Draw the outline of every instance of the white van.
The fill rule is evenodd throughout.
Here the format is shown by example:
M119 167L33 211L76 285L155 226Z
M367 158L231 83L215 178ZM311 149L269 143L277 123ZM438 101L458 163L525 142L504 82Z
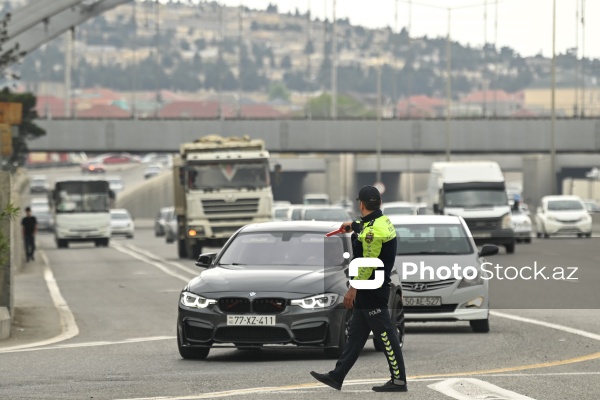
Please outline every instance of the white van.
M506 247L507 253L513 253L515 246L515 235L512 227L511 212L507 196L504 177L499 165L495 162L487 161L463 161L459 162L434 162L431 168L428 189L428 207L433 214L453 215L463 217L469 228L477 244L495 244Z

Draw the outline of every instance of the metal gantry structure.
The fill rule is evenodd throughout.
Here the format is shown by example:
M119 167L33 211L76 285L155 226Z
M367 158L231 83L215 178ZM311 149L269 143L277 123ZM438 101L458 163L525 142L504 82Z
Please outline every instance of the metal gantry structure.
M123 4L129 3L134 0L34 0L26 5L14 11L7 27L8 40L2 48L9 49L19 44L19 51L27 54L77 26L96 16Z

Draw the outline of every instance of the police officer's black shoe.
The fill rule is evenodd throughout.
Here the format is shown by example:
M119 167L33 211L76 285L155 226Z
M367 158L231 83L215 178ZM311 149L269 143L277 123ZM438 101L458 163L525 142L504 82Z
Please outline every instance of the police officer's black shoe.
M407 386L406 384L397 384L392 381L394 380L390 380L381 386L376 386L372 387L372 390L376 392L406 392L408 391Z
M316 380L337 390L341 390L342 384L337 381L334 379L328 374L323 374L312 371L310 373Z

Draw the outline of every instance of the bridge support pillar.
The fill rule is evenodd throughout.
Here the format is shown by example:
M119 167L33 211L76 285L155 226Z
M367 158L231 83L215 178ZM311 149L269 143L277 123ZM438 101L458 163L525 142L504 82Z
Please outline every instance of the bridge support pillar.
M552 194L553 180L556 180L556 174L551 171L551 160L549 155L538 155L523 156L523 201L529 205L532 210L536 207L543 196Z

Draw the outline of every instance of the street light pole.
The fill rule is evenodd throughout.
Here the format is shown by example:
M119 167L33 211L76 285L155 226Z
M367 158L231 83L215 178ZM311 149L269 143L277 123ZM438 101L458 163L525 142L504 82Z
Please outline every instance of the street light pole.
M551 75L552 73L551 82L552 87L551 90L551 154L552 188L552 194L557 194L556 175L556 132L555 128L556 120L556 48L556 0L553 0L553 20L552 43L552 68Z
M450 125L451 117L451 35L450 37L451 29L451 13L452 9L448 8L448 22L447 45L447 49L446 53L447 61L447 71L446 94L446 161L450 161L451 153L450 149L451 141L451 129Z
M382 67L380 63L377 72L377 148L376 161L377 159L376 178L376 182L381 182L381 163L382 141L381 135L382 135L381 129L382 111Z
M331 116L333 120L337 119L337 46L336 23L336 0L333 0L333 8L332 13L333 17L332 26L332 33L331 37L332 41L332 69L331 71L332 87Z

